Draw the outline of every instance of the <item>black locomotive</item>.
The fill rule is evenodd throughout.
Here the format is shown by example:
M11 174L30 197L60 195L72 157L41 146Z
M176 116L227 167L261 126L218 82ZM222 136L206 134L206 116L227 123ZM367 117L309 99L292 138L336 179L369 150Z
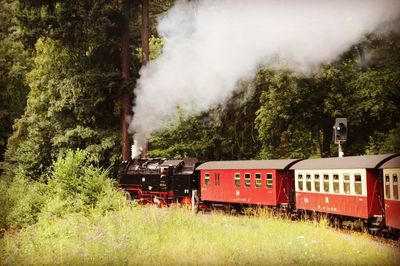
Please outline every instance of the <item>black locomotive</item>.
M141 202L146 203L154 203L162 205L168 205L172 203L190 203L193 191L198 189L199 185L199 176L195 170L199 161L195 158L185 158L178 160L171 160L163 158L139 158L123 162L119 168L118 173L118 186L125 191L127 198L136 199Z

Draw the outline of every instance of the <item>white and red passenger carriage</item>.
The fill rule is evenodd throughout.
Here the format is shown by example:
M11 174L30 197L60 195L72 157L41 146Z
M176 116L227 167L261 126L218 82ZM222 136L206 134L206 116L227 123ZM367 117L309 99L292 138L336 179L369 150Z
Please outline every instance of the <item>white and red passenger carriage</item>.
M388 227L396 230L400 230L400 188L399 184L400 168L400 155L389 160L382 164L381 168L383 172L382 174L383 178L384 186L384 194L385 216L385 222Z
M294 191L294 181L293 171L288 169L299 160L288 159L290 160L260 160L238 161L213 161L204 163L197 168L200 172L201 200L208 205L229 204L237 206L247 205L288 206L290 202L293 202L292 196Z
M310 159L301 161L290 168L295 170L296 208L302 210L332 214L368 220L378 219L384 217L384 194L380 166L396 155L368 155L366 156L354 156L339 158L332 158Z

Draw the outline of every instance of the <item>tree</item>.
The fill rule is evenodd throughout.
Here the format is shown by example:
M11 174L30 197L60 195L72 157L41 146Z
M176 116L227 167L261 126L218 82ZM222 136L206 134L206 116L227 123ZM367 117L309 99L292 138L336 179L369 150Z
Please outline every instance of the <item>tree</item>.
M399 35L394 32L384 36L375 35L367 36L365 41L354 46L346 52L336 61L326 65L312 77L308 77L286 71L273 71L261 70L258 75L259 84L265 84L265 89L260 98L261 106L257 113L256 123L263 148L261 152L262 156L273 158L285 157L336 156L336 148L332 143L332 127L336 117L347 117L349 124L349 136L345 148L345 155L354 155L367 153L390 152L399 152L398 141L399 108L397 103L400 99L400 89L399 56L400 52ZM360 46L368 56L360 54Z
M15 21L13 18L13 13L15 9L15 3L10 1L2 0L0 2L0 107L0 161L3 161L7 140L12 132L12 125L15 119L22 115L26 102L26 96L28 92L28 87L26 83L25 75L30 69L31 65L29 57L30 53L25 48L22 42L18 41L16 34Z
M91 152L94 161L104 164L110 164L119 159L119 141L120 135L116 134L118 126L119 98L121 79L119 73L119 60L115 60L119 52L118 36L114 32L116 20L114 16L113 1L84 1L43 2L40 6L22 5L22 0L20 9L32 15L31 8L46 9L36 27L29 26L49 36L37 39L35 47L34 67L27 75L30 90L24 116L15 123L13 136L9 139L6 157L10 170L14 171L18 167L23 169L32 177L36 178L44 172L59 155L69 148L81 148ZM32 17L24 17L29 21ZM20 22L26 21L20 17ZM38 37L36 32L33 36ZM27 28L22 27L28 32Z
M259 134L260 142L263 144L259 155L264 158L301 158L316 154L315 141L319 133L319 125L314 123L319 120L317 118L319 105L315 105L316 99L322 95L317 89L312 80L302 75L293 73L286 71L269 71L266 69L261 69L257 77L257 83L265 88L260 98L261 107L257 112L257 116L255 121Z

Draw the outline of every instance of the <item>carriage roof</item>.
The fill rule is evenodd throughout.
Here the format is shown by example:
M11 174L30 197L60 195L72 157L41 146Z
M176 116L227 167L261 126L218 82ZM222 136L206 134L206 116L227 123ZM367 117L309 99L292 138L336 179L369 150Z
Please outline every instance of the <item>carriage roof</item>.
M339 157L325 158L311 159L303 160L293 165L290 169L299 170L326 169L377 169L383 164L389 160L398 155L394 154L385 154L381 155L371 155L357 156Z
M196 170L241 170L245 169L252 170L271 169L284 170L291 168L289 167L300 160L298 159L284 159L280 160L250 160L228 161L212 161L201 164Z
M392 157L388 160L383 163L380 167L381 168L400 168L400 154L398 154L394 157Z

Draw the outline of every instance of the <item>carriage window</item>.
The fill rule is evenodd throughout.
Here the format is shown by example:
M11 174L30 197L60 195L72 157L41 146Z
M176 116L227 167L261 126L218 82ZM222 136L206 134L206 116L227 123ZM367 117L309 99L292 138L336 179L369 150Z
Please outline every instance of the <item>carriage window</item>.
M333 185L334 193L339 193L339 175L337 174L333 174Z
M240 173L236 173L234 179L235 188L236 187L240 187L241 180Z
M210 174L209 173L205 173L204 179L206 187L207 186L210 184Z
M399 197L398 184L398 179L397 174L393 174L393 187L394 199L400 199Z
M320 192L320 178L319 174L315 174L314 177L314 182L315 190L316 192Z
M362 195L362 179L360 174L355 174L354 184L355 188L355 194L360 195Z
M344 174L343 177L343 181L344 193L346 194L350 194L350 175L348 174Z
M390 199L391 198L390 191L390 177L387 173L385 176L385 191L386 199Z
M219 186L220 184L220 174L219 173L215 173L215 186Z
M251 184L250 175L249 173L245 173L245 178L244 176L245 181L245 185L246 187L250 187Z
M298 187L299 191L302 191L303 189L303 176L304 175L300 174L298 176Z
M311 191L311 176L312 175L308 174L306 176L306 189L307 191Z
M272 174L266 174L266 184L267 188L272 188L273 185Z
M260 173L256 173L255 176L255 187L261 187L261 175Z
M329 176L328 174L325 174L323 175L324 179L324 192L329 192L330 189Z

